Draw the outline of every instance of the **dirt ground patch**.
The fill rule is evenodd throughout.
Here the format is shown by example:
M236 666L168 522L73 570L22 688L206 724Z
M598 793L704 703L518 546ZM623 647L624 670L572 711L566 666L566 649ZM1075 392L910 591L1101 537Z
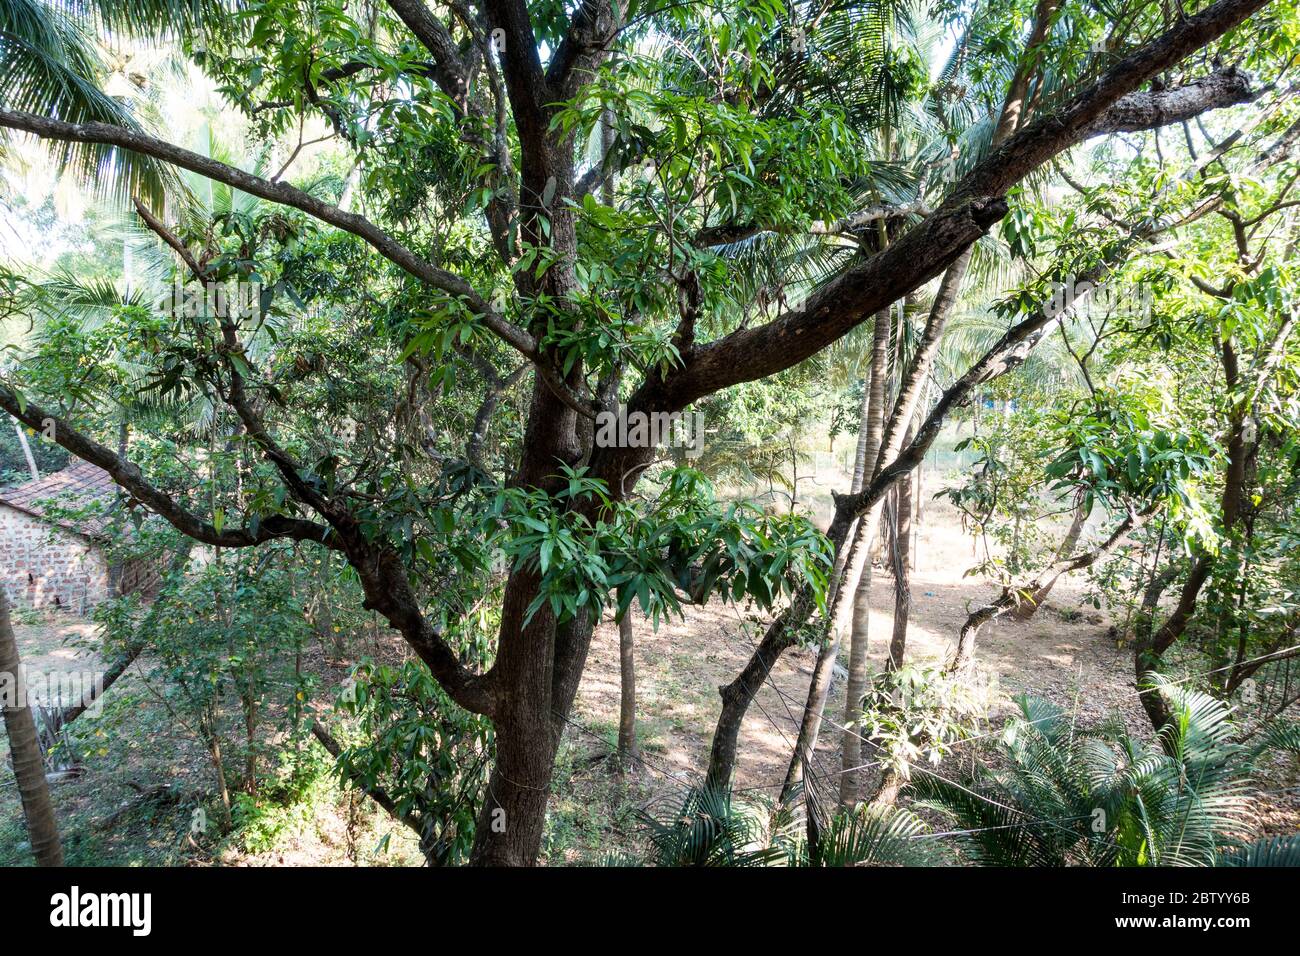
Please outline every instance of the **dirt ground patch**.
M990 725L998 728L1020 693L1047 698L1072 713L1085 728L1120 719L1131 734L1150 738L1151 731L1134 686L1132 649L1119 647L1109 632L1110 616L1084 603L1086 583L1076 576L1062 580L1042 608L1028 621L1003 620L984 627L977 646L978 680L989 689ZM642 802L668 802L683 785L700 782L719 705L718 687L732 680L743 666L761 632L761 621L747 621L742 611L717 602L688 610L684 621L661 625L656 633L646 621L636 627L640 731L646 761L639 780ZM945 661L970 610L997 596L995 585L965 573L977 560L954 507L933 496L943 485L933 479L925 488L925 506L914 550L908 644L909 660ZM741 731L735 785L737 791L775 796L784 779L816 656L811 648L787 651L749 710ZM603 623L596 633L574 716L583 726L569 734L570 743L596 757L614 742L619 703L618 632L613 623ZM1293 760L1266 760L1257 775L1262 832L1293 833L1300 829L1300 790ZM894 582L888 571L878 568L873 576L869 655L873 672L883 668L893 622ZM844 708L844 673L838 671L819 739L816 764L820 776L832 786L839 768ZM951 773L961 769L962 760L953 760Z
M130 674L108 693L104 716L78 723L77 744L84 775L54 788L70 862L127 865L414 865L421 860L408 831L395 825L369 803L335 789L318 795L266 837L267 845L225 846L189 839L192 812L211 791L211 771L200 748L177 729L139 674ZM701 781L719 703L717 689L739 673L763 629L765 618L717 601L653 629L644 621L636 622L639 728L644 764L626 775L610 772L619 705L618 628L607 622L598 627L555 778L543 860L550 865L616 861L637 855L642 832L639 814L669 806L687 785ZM1021 692L1048 698L1075 715L1083 727L1120 719L1133 734L1151 734L1133 686L1132 650L1115 646L1107 615L1083 604L1085 583L1066 578L1030 622L997 622L983 629L977 653L980 680L990 693L990 727L997 728ZM942 485L930 481L916 540L908 657L941 661L948 656L967 613L996 594L993 584L964 574L977 561L954 508L933 496ZM784 778L816 655L811 648L785 653L744 720L735 789L749 799L774 798ZM96 628L86 620L19 613L16 636L29 669L79 671L98 667ZM1293 759L1269 758L1258 771L1259 827L1264 834L1300 831L1300 777ZM845 683L841 671L833 687L815 761L819 778L834 787L839 767ZM873 670L882 668L893 620L894 584L888 571L877 568L873 578L869 654ZM20 813L10 775L0 783L0 863L24 862ZM328 659L323 650L311 663L325 688L343 678L347 662ZM979 754L978 743L944 762L945 774L961 774ZM139 794L163 784L180 795L173 801L143 802ZM403 654L395 636L390 646L367 645L364 653ZM7 745L0 735L0 762L7 759Z

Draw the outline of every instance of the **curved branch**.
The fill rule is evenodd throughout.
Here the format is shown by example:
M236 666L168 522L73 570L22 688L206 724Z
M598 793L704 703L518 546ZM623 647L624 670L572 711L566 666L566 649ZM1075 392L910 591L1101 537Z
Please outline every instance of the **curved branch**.
M248 547L276 539L313 541L335 550L341 550L341 543L327 526L312 521L282 516L267 516L254 527L217 530L214 526L186 509L167 494L147 481L138 466L78 431L68 421L33 403L22 399L8 387L0 385L0 408L16 419L34 429L49 431L57 443L78 457L101 468L137 501L166 520L182 533L197 541L217 547Z
M30 133L45 139L110 145L159 159L266 200L298 209L319 220L363 239L382 255L415 277L438 289L461 299L482 318L484 325L505 342L529 357L535 356L536 344L531 335L495 312L487 301L464 279L425 260L364 217L340 209L288 184L276 183L145 134L103 123L74 124L19 111L0 110L0 126Z
M889 247L817 290L803 309L788 311L762 326L741 330L697 349L677 372L664 381L648 382L632 401L636 408L675 411L708 394L790 368L843 336L871 315L938 275L1007 211L1005 191L1060 153L1094 134L1099 124L1132 122L1137 101L1126 99L1137 87L1243 22L1271 0L1221 0L1195 15L1179 21L1163 35L1122 60L1052 114L1036 120L1013 135L968 173L938 210ZM1202 99L1210 104L1241 95L1241 75L1233 71L1234 79L1217 84L1202 84L1197 88ZM1185 104L1179 99L1179 116Z

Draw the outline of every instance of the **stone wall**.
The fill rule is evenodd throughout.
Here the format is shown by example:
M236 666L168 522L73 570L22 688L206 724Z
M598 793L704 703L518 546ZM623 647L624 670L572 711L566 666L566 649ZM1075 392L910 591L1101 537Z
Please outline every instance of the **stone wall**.
M81 614L105 599L109 592L109 576L106 562L102 554L89 539L46 522L13 508L0 504L0 581L12 602L30 607L57 607Z

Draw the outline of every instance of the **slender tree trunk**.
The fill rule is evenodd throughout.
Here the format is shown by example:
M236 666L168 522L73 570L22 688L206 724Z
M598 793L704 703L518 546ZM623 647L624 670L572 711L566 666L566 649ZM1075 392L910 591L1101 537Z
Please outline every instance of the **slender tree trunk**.
M833 678L833 673L843 634L848 625L845 611L848 595L855 593L855 582L861 573L866 554L865 546L859 541L858 534L865 526L860 520L851 525L849 534L852 544L837 549L834 573L834 593L828 596L831 626L826 642L820 647L811 678L808 700L803 712L797 743L788 766L780 797L783 802L790 798L801 777L803 755L809 752L807 742L816 740L822 712L814 703L819 700L824 702ZM871 397L869 383L864 382L863 396L860 408L858 441L856 447L851 487L859 491L865 482L866 461L869 447L867 426Z
M621 685L618 749L620 767L627 768L639 757L636 729L636 705L634 635L630 606L619 622L620 679Z
M804 761L814 753L826 700L833 681L833 674L846 621L844 612L852 595L856 601L859 580L864 568L869 572L869 548L873 516L867 515L857 523L845 563L845 572L836 595L836 612L832 617L830 634L820 650L814 669L799 734L782 790L782 799L788 799L801 778ZM852 485L853 493L861 490L867 478L874 473L879 458L885 418L884 405L891 315L889 308L876 313L872 342L870 375L860 408L859 437Z
M861 728L855 724L861 716L861 702L866 686L871 600L870 595L873 575L872 562L869 556L865 562L854 593L842 742L841 805L848 808L856 804L859 792L861 753ZM867 423L868 441L866 474L874 476L880 459L886 421L885 410L889 355L888 342L891 327L890 314L888 310L877 313L872 356L871 402ZM864 544L869 555L878 517L876 521L865 522ZM815 728L809 751L810 756L816 746ZM824 696L818 703L819 711L825 702Z
M9 615L7 596L0 587L0 702L13 766L30 842L38 864L44 866L62 866L63 857L58 827L51 800L32 709L26 698L25 677Z
M719 688L722 704L711 747L707 780L711 786L722 788L730 784L735 762L739 731L750 702L758 692L780 655L794 643L799 628L811 619L815 607L810 588L804 587L799 590L791 604L769 627L742 670L732 682ZM847 541L853 522L848 509L838 506L827 535L836 558L849 547ZM836 602L843 604L846 592L852 593L846 584L841 584L832 600L831 613L833 622L839 619ZM796 781L788 774L781 795L782 801L787 800ZM850 575L852 562L847 561L844 575ZM808 721L809 713L805 711L804 720Z
M39 479L40 473L34 458L28 439L27 435L21 422L14 420L14 425L19 442L25 457L33 480Z
M867 651L870 633L871 589L873 578L873 562L867 558L854 595L845 706L845 727L842 737L841 784L840 802L842 807L850 808L856 804L860 790L862 752L861 727L854 723L861 717L861 702L867 684Z
M1071 524L1055 556L1058 560L1068 557L1077 546L1087 517L1086 511L1081 500L1074 510ZM1029 620L1038 610L1049 595L1055 583L1055 578L1046 583L1025 600L1009 615L1019 621Z
M902 478L896 488L898 502L897 509L897 523L894 567L895 597L894 619L889 654L886 666L888 670L896 669L904 664L911 603L910 578L912 508L912 474L907 474Z
M1047 38L1052 20L1060 4L1060 0L1039 0L1035 12L1031 33L1010 84L992 140L993 147L1000 145L1028 119L1025 100L1031 80L1039 70L1039 61L1035 54Z
M220 736L219 715L215 701L208 705L207 713L199 718L199 730L204 743L208 750L210 761L214 771L222 813L222 830L227 833L233 824L231 799Z
M842 637L851 626L850 616L857 583L869 556L868 534L877 514L875 509L857 522L854 540L840 546L848 554L839 587L829 608L831 621L831 639L820 651L812 674L807 702L803 711L799 733L780 795L782 803L791 800L802 778L802 770L805 757L810 757L815 748L826 701L833 678L833 672Z
M828 599L832 629L819 650L810 682L808 702L804 709L799 733L780 795L782 802L790 799L802 773L802 755L808 752L806 741L816 739L822 711L812 704L819 699L824 701L830 685L843 633L847 625L843 608L848 594L854 593L856 579L861 572L865 551L859 549L857 535L863 526L861 521L853 521L849 528L848 537L852 544L837 548L830 593ZM859 415L859 426L850 489L855 493L865 485L869 445L868 424L872 391L869 378L864 383Z

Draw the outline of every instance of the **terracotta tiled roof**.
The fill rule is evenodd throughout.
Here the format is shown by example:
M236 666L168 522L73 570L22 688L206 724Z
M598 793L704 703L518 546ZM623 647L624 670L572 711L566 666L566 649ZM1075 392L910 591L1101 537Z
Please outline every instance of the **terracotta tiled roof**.
M107 506L115 496L115 485L107 472L88 462L77 460L61 471L6 489L0 489L0 503L38 517L47 517L47 504L69 509L81 508L95 501L103 501ZM73 521L58 517L50 520L73 531L92 536L103 531L106 524L105 518L95 517L80 521Z

